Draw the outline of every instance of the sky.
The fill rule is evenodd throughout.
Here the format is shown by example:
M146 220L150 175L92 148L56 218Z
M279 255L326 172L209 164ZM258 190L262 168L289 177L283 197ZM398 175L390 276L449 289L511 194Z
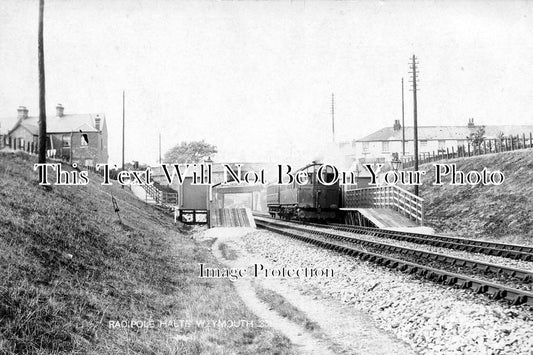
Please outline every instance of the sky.
M61 103L67 113L105 113L108 127L110 163L121 161L122 113L122 91L126 97L126 161L136 160L153 164L158 160L158 137L161 133L163 153L181 141L204 140L217 146L219 151L213 161L245 161L266 162L309 161L333 151L331 124L331 95L335 94L335 138L337 142L360 138L401 119L401 78L405 80L405 125L411 125L413 114L409 64L412 54L417 56L419 64L418 125L466 125L470 116L479 124L533 124L533 3L528 1L392 1L316 2L306 1L248 2L136 0L45 0L44 27L47 113L53 116L56 104ZM0 8L0 131L4 132L13 125L18 105L27 106L30 115L38 115L37 35L38 0L1 0Z

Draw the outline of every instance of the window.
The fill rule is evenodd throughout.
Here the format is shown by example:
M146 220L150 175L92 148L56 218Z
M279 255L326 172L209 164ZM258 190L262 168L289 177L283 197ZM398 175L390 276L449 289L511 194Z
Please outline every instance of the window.
M420 146L423 147L427 147L427 140L420 140Z
M85 166L92 167L93 167L93 163L94 164L92 159L86 159L85 162Z
M335 176L333 168L331 166L327 166L323 169L322 170L322 180L326 183L330 183L334 181L334 178Z
M80 141L80 145L81 147L85 147L88 146L88 135L86 134L82 134L81 137Z
M62 147L65 148L70 148L71 146L71 138L70 134L66 135L63 135L62 138Z
M363 151L364 152L368 152L369 148L369 142L364 142L362 143Z
M444 150L445 148L445 140L439 140L438 143L438 149L440 150Z
M382 153L388 153L390 151L389 148L389 143L388 141L384 141L383 143L382 141Z

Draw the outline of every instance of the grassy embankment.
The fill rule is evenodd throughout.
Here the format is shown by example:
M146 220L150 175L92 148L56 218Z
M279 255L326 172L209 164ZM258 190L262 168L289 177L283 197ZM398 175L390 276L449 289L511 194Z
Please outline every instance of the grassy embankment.
M458 169L466 173L472 170L482 171L486 167L489 171L501 170L505 176L504 184L497 186L491 185L485 186L481 185L449 186L450 177L446 175L443 186L432 186L434 178L434 168L432 164L423 165L419 170L428 171L420 188L421 196L425 199L426 217L426 225L433 227L435 231L463 237L496 239L504 242L533 244L533 149L521 150L439 162L440 163L456 163Z
M257 327L259 320L245 309L228 280L206 280L198 278L198 262L204 262L212 266L219 265L211 254L209 245L196 243L178 226L174 226L168 216L134 198L127 189L122 190L117 186L100 186L101 178L91 173L88 186L54 186L50 192L36 185L36 174L33 170L34 159L23 154L0 153L0 353L58 354L63 353L111 353L152 354L177 353L292 353L288 340L269 329ZM198 320L241 320L254 321L254 327L203 327L193 324ZM133 321L154 321L155 328L109 328L110 321ZM117 198L123 223L119 223L112 207L110 193ZM176 321L177 327L159 326L159 321ZM193 321L191 326L181 326L180 320Z

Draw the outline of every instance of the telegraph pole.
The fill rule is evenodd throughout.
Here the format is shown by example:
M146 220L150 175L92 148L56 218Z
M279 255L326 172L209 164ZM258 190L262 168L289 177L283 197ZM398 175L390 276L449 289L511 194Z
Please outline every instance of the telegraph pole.
M335 130L334 113L334 93L332 93L331 109L332 121L332 140L334 144L335 142Z
M401 80L402 88L402 153L404 157L405 155L405 130L404 111L404 81L403 76Z
M39 84L39 144L38 163L42 164L46 163L46 116L45 93L45 79L44 56L43 26L44 4L44 0L39 0L39 14L38 37L38 62ZM41 176L38 178L43 181Z
M159 164L163 163L162 162L161 157L161 133L159 133Z
M125 150L125 92L123 89L123 103L122 117L123 115L122 126L122 171L124 171L125 165L125 156L124 158ZM122 187L123 188L124 188L123 184Z
M417 111L417 73L418 75L417 68L417 60L415 55L413 54L410 66L412 77L412 82L413 88L412 86L413 96L413 111L414 125L413 129L414 133L414 159L415 157L414 166L414 170L418 172L418 142ZM415 184L415 195L419 197L419 186Z

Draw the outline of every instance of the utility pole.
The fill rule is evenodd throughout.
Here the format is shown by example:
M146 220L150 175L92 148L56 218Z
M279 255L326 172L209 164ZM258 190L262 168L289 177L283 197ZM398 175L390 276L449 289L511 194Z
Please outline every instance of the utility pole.
M122 171L124 171L125 165L125 120L125 92L123 89L123 105L122 116L123 120L122 134ZM124 188L123 184L122 187L123 188Z
M43 26L44 4L44 0L39 0L39 14L38 37L38 62L39 84L39 146L38 163L42 164L46 163L46 116L45 93L45 79L44 56ZM43 181L40 175L39 180Z
M412 86L413 96L413 111L414 125L413 129L414 133L414 159L415 157L414 166L414 170L418 172L418 138L417 115L417 73L418 75L417 66L417 60L415 55L413 54L410 66L412 77L412 82L413 88ZM419 197L419 186L415 184L415 195Z
M332 121L332 140L334 144L335 142L335 130L334 113L334 93L332 93L331 109Z
M404 111L404 81L403 76L401 80L402 88L402 155L405 156L405 130Z

